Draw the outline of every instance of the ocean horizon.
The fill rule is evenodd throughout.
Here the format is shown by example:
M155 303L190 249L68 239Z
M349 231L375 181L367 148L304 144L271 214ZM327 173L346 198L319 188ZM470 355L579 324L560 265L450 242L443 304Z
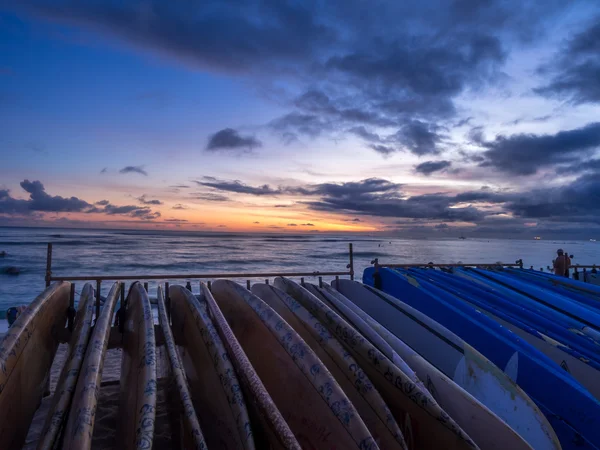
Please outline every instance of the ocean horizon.
M349 243L353 243L355 276L360 281L364 269L377 257L381 263L513 263L519 259L523 260L524 268L547 269L559 247L574 255L573 264L598 264L598 242L570 240L463 239L453 238L431 239L408 239L370 234L300 233L245 233L90 229L5 227L0 229L0 252L6 252L6 256L0 258L0 318L10 306L29 304L45 287L45 276L47 243L53 243L53 258L52 271L54 276L72 276L237 273L280 272L346 271L349 260ZM112 284L106 281L102 285L102 295L106 295ZM158 281L149 281L151 294L156 288ZM80 292L85 282L76 282L76 293ZM8 274L11 267L17 268L19 275ZM185 279L168 281L185 283Z

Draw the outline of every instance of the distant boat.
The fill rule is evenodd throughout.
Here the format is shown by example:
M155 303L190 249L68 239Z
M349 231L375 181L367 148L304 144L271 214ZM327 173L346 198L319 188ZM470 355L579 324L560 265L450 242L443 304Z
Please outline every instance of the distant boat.
M596 242L596 239L589 239L590 242Z
M535 239L533 240L541 240L541 237L537 236L533 238Z

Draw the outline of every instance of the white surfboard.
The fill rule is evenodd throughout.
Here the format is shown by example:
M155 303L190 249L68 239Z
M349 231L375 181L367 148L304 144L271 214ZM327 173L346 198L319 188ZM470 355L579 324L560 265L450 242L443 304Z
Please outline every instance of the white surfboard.
M397 299L371 287L349 280L332 281L333 286L345 297L415 351L501 418L535 449L555 449L561 447L554 431L541 411L522 389L517 386L508 375L460 338L432 319ZM517 364L512 370L518 370Z

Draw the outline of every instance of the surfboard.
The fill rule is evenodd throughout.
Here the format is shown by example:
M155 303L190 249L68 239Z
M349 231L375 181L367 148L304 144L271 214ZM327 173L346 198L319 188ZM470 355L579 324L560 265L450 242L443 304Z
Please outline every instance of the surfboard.
M227 350L229 357L241 382L245 397L249 399L249 411L257 424L259 423L262 441L259 448L300 450L302 448L282 414L275 404L241 346L209 289L204 283L200 283L200 294L197 299L206 303L206 311ZM256 443L259 437L255 430L254 434Z
M504 368L505 373L523 389L544 413L559 439L563 448L596 448L600 439L600 429L594 425L600 415L600 403L576 381L542 353L496 322L433 285L397 271L382 268L377 275L377 281L388 294L401 297L401 300L428 315L467 341L498 366ZM365 269L363 281L373 283L374 269Z
M321 288L309 284L316 293L320 294L320 298L340 313L350 324L355 325L359 331L365 330L364 336L370 340L371 333L375 333L403 358L427 383L427 387L443 409L458 423L481 448L490 449L532 449L529 444L499 417L456 383L445 375L398 338L390 333L354 304L338 292L326 285ZM382 352L386 354L385 348Z
M484 356L452 332L419 311L399 300L369 286L351 280L340 280L331 284L346 298L376 321L385 329L408 345L443 373L493 411L535 448L560 448L557 437L546 418L530 397L503 372Z
M401 430L391 414L387 405L373 385L356 360L346 351L340 342L327 331L315 317L290 296L275 287L260 283L253 285L251 291L275 310L299 335L310 347L329 370L355 407L380 448L389 449L407 449Z
M208 448L207 447L193 404L185 373L175 343L167 315L162 288L159 284L157 295L157 301L159 321L164 339L164 344L167 350L173 381L177 388L177 393L179 398L180 420L182 424L183 434L180 440L183 448L200 450Z
M353 323L341 312L338 309L331 301L335 302L335 299L331 299L318 287L309 283L301 285L312 294L324 303L330 308L337 312L341 317L354 327L354 329L362 335L389 359L409 377L421 390L427 394L429 392L423 382L419 379L414 371L402 358L383 338L367 325L359 318Z
M421 276L459 298L467 304L480 311L514 333L547 356L570 374L598 399L600 399L600 364L567 345L561 333L554 333L552 329L540 329L540 324L545 322L542 318L528 314L517 315L509 313L501 307L507 303L501 301L491 304L485 301L493 295L475 286L476 296L452 285L448 275L439 281L425 272ZM548 328L552 327L554 323L549 323Z
M274 280L274 285L290 295L320 320L323 325L344 343L345 347L359 362L386 402L397 421L403 425L402 431L409 448L435 448L458 449L477 448L475 443L435 401L430 394L423 391L405 374L343 319L326 305L308 291L289 279L279 277Z
M378 447L358 413L331 374L310 348L286 321L260 298L231 280L217 280L212 285L212 293L247 356L296 437L303 448L341 448L374 449Z
M29 427L36 410L41 401L54 357L59 344L57 332L65 327L67 317L66 313L69 303L70 283L62 282L50 286L31 303L12 325L0 343L0 445L6 449L21 448L26 438Z
M50 450L55 447L61 430L70 408L77 381L92 330L92 322L94 311L94 290L91 284L86 283L80 295L78 307L74 322L74 326L69 345L69 354L62 370L37 447L38 450Z
M104 305L95 323L94 328L87 347L73 396L70 410L63 434L62 450L86 450L91 448L93 432L96 416L97 403L100 390L104 360L108 343L113 313L120 291L120 283L115 283L111 289Z
M572 301L551 291L506 275L495 271L476 269L470 269L467 271L459 271L458 274L467 273L474 273L486 279L488 284L498 284L502 286L508 286L512 290L524 294L540 303L554 308L560 311L564 314L577 319L587 325L594 328L598 332L600 332L600 312L594 308L587 305L582 305Z
M123 343L121 370L119 404L119 414L120 418L117 428L117 441L124 450L152 448L155 420L157 388L156 359L156 347L154 331L153 315L147 293L141 283L137 282L131 285L126 302L122 341Z
M206 305L202 306L200 301L196 299L190 291L181 286L175 285L169 287L169 296L171 304L171 319L176 343L180 346L182 358L181 362L189 381L189 399L193 400L193 405L187 404L186 414L196 411L198 424L202 429L208 448L239 449L254 449L253 432L247 408L234 367L229 359L228 354L206 311ZM176 350L172 361L179 362ZM162 292L159 291L159 308L161 303ZM163 320L168 324L165 313Z
M573 350L595 360L598 364L600 347L600 334L577 319L566 315L556 309L538 302L509 288L494 284L489 286L478 274L468 274L461 276L434 271L418 271L412 270L409 272L417 276L423 277L445 290L462 293L477 303L482 302L498 312L516 318L540 332L563 344L565 351Z
M533 270L511 269L506 268L500 272L518 277L529 282L545 288L564 296L566 296L589 307L596 309L600 309L600 292L594 292L594 287L585 282ZM583 275L589 280L590 276L598 274L592 274L586 271Z

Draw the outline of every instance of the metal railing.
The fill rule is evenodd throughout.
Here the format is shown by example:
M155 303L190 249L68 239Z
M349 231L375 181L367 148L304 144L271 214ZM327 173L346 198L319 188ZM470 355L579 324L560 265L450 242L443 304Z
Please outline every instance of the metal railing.
M207 284L210 290L211 284L210 279L225 278L245 278L248 290L250 287L250 278L265 278L265 282L269 285L269 277L318 277L321 286L323 276L334 276L338 278L342 276L348 276L354 281L354 269L353 244L349 242L349 262L346 266L347 271L330 271L322 272L318 271L308 272L269 272L247 273L225 273L183 274L166 274L152 275L148 274L114 275L67 275L53 276L52 271L53 244L48 242L45 280L46 288L53 282L67 281L71 282L78 281L95 281L96 285L95 291L96 299L95 305L96 311L96 317L99 317L101 301L101 289L102 281L153 280L169 280L184 279L209 280ZM70 330L73 324L75 287L72 283L71 288L68 326ZM165 290L167 297L168 314L170 312L168 297L168 282L165 282ZM121 284L121 303L125 298L124 285ZM191 291L191 284L188 280L186 287ZM148 283L146 282L143 287L148 291Z
M514 267L523 268L523 262L521 258L514 263L503 263L499 262L489 263L439 263L437 264L432 262L424 263L404 263L400 264L388 263L379 263L378 257L370 262L375 266L376 271L379 268L402 268L425 267L437 268L454 267Z

